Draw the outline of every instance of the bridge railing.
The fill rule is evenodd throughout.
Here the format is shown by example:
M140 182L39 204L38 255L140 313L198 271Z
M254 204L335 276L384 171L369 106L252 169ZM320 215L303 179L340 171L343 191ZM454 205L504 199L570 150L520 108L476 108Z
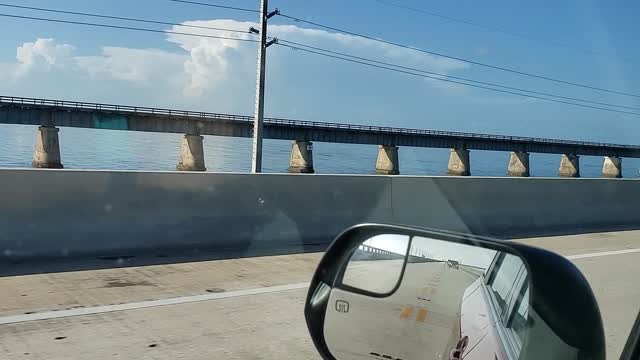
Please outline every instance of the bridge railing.
M113 111L118 112L127 112L151 115L162 115L188 117L193 117L206 119L225 120L250 121L254 119L248 116L227 114L201 112L182 110L121 105L98 103L82 102L59 100L31 98L4 96L0 96L0 103L5 103L29 105L66 108L85 110Z
M485 139L506 141L536 143L553 144L562 144L580 146L609 147L640 149L640 146L593 142L543 138L500 135L447 131L443 131L423 129L399 128L337 123L321 122L273 118L265 118L265 123L276 125L306 127L334 129L345 129L361 131L390 133L424 135L479 139Z
M479 139L546 144L558 144L574 146L585 146L607 148L615 148L640 149L640 146L595 142L529 137L501 135L421 129L401 128L314 121L297 120L277 118L264 118L265 124L276 126L287 126L306 127L318 129L340 129L357 131L378 132L387 134L436 136L472 139ZM198 118L206 120L226 120L250 122L254 120L251 116L215 113L133 106L97 103L58 100L7 96L0 96L0 104L15 104L78 109L135 113L143 115L159 115Z

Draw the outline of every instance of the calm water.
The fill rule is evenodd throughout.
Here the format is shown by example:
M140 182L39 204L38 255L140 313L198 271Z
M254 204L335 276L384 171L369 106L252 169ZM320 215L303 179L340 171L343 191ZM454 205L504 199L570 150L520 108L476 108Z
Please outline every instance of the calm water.
M151 133L71 128L60 128L60 141L62 161L66 169L174 170L178 161L181 138L180 134ZM368 145L316 143L314 145L314 166L317 173L332 174L370 174L374 172L378 146ZM249 172L251 160L251 139L205 136L204 142L206 167L208 172ZM36 138L37 127L24 125L0 125L0 167L30 167ZM402 146L399 151L401 173L409 175L444 175L446 171L449 149L411 148ZM509 155L505 152L471 151L471 175L494 176L505 176ZM263 171L279 173L288 171L291 141L264 140ZM556 176L561 155L547 154L530 154L531 176ZM582 177L599 177L603 158L582 156L580 160ZM638 177L640 159L625 159L623 161L623 177Z

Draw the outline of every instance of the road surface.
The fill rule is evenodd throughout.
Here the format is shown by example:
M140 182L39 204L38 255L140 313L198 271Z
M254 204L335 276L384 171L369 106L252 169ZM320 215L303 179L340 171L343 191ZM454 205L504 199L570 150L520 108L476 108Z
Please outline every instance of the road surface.
M249 258L123 268L0 277L0 360L32 359L243 359L318 359L304 322L303 309L308 282L322 254L313 253L293 255ZM553 250L569 257L586 275L600 304L605 326L608 359L618 358L640 306L640 286L636 280L640 268L640 231L628 231L518 240ZM419 315L417 308L408 318Z
M371 353L403 359L446 359L446 350L454 347L459 337L460 302L466 288L476 280L479 276L448 266L445 262L408 263L401 285L394 294L385 298L370 297L338 290L331 291L325 326L325 336L328 347L337 359L372 359ZM367 281L374 282L376 278L364 274L363 279L359 282L362 288L368 289ZM349 303L348 312L332 307L338 301ZM368 267L388 268L386 261L369 262Z

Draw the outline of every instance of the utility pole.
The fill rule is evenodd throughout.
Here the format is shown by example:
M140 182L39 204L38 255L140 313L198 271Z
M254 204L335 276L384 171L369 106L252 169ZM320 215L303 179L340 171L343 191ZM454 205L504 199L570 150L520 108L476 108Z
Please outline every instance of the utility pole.
M262 169L262 155L263 133L264 102L265 92L265 77L266 55L266 48L278 41L275 37L267 43L267 20L280 12L276 10L268 14L268 0L260 0L260 30L251 28L250 32L259 34L260 38L258 48L257 71L256 94L253 136L252 161L251 173L259 173Z

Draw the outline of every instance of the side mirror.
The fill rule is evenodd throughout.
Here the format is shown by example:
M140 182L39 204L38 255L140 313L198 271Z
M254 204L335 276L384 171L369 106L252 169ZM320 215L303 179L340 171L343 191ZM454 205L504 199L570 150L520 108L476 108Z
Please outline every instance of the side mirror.
M401 360L424 359L467 360L484 359L605 359L604 331L596 300L586 280L573 264L563 257L548 251L516 243L450 232L371 224L364 224L348 229L334 240L319 263L311 283L305 306L305 317L310 334L317 349L324 359L394 359Z

